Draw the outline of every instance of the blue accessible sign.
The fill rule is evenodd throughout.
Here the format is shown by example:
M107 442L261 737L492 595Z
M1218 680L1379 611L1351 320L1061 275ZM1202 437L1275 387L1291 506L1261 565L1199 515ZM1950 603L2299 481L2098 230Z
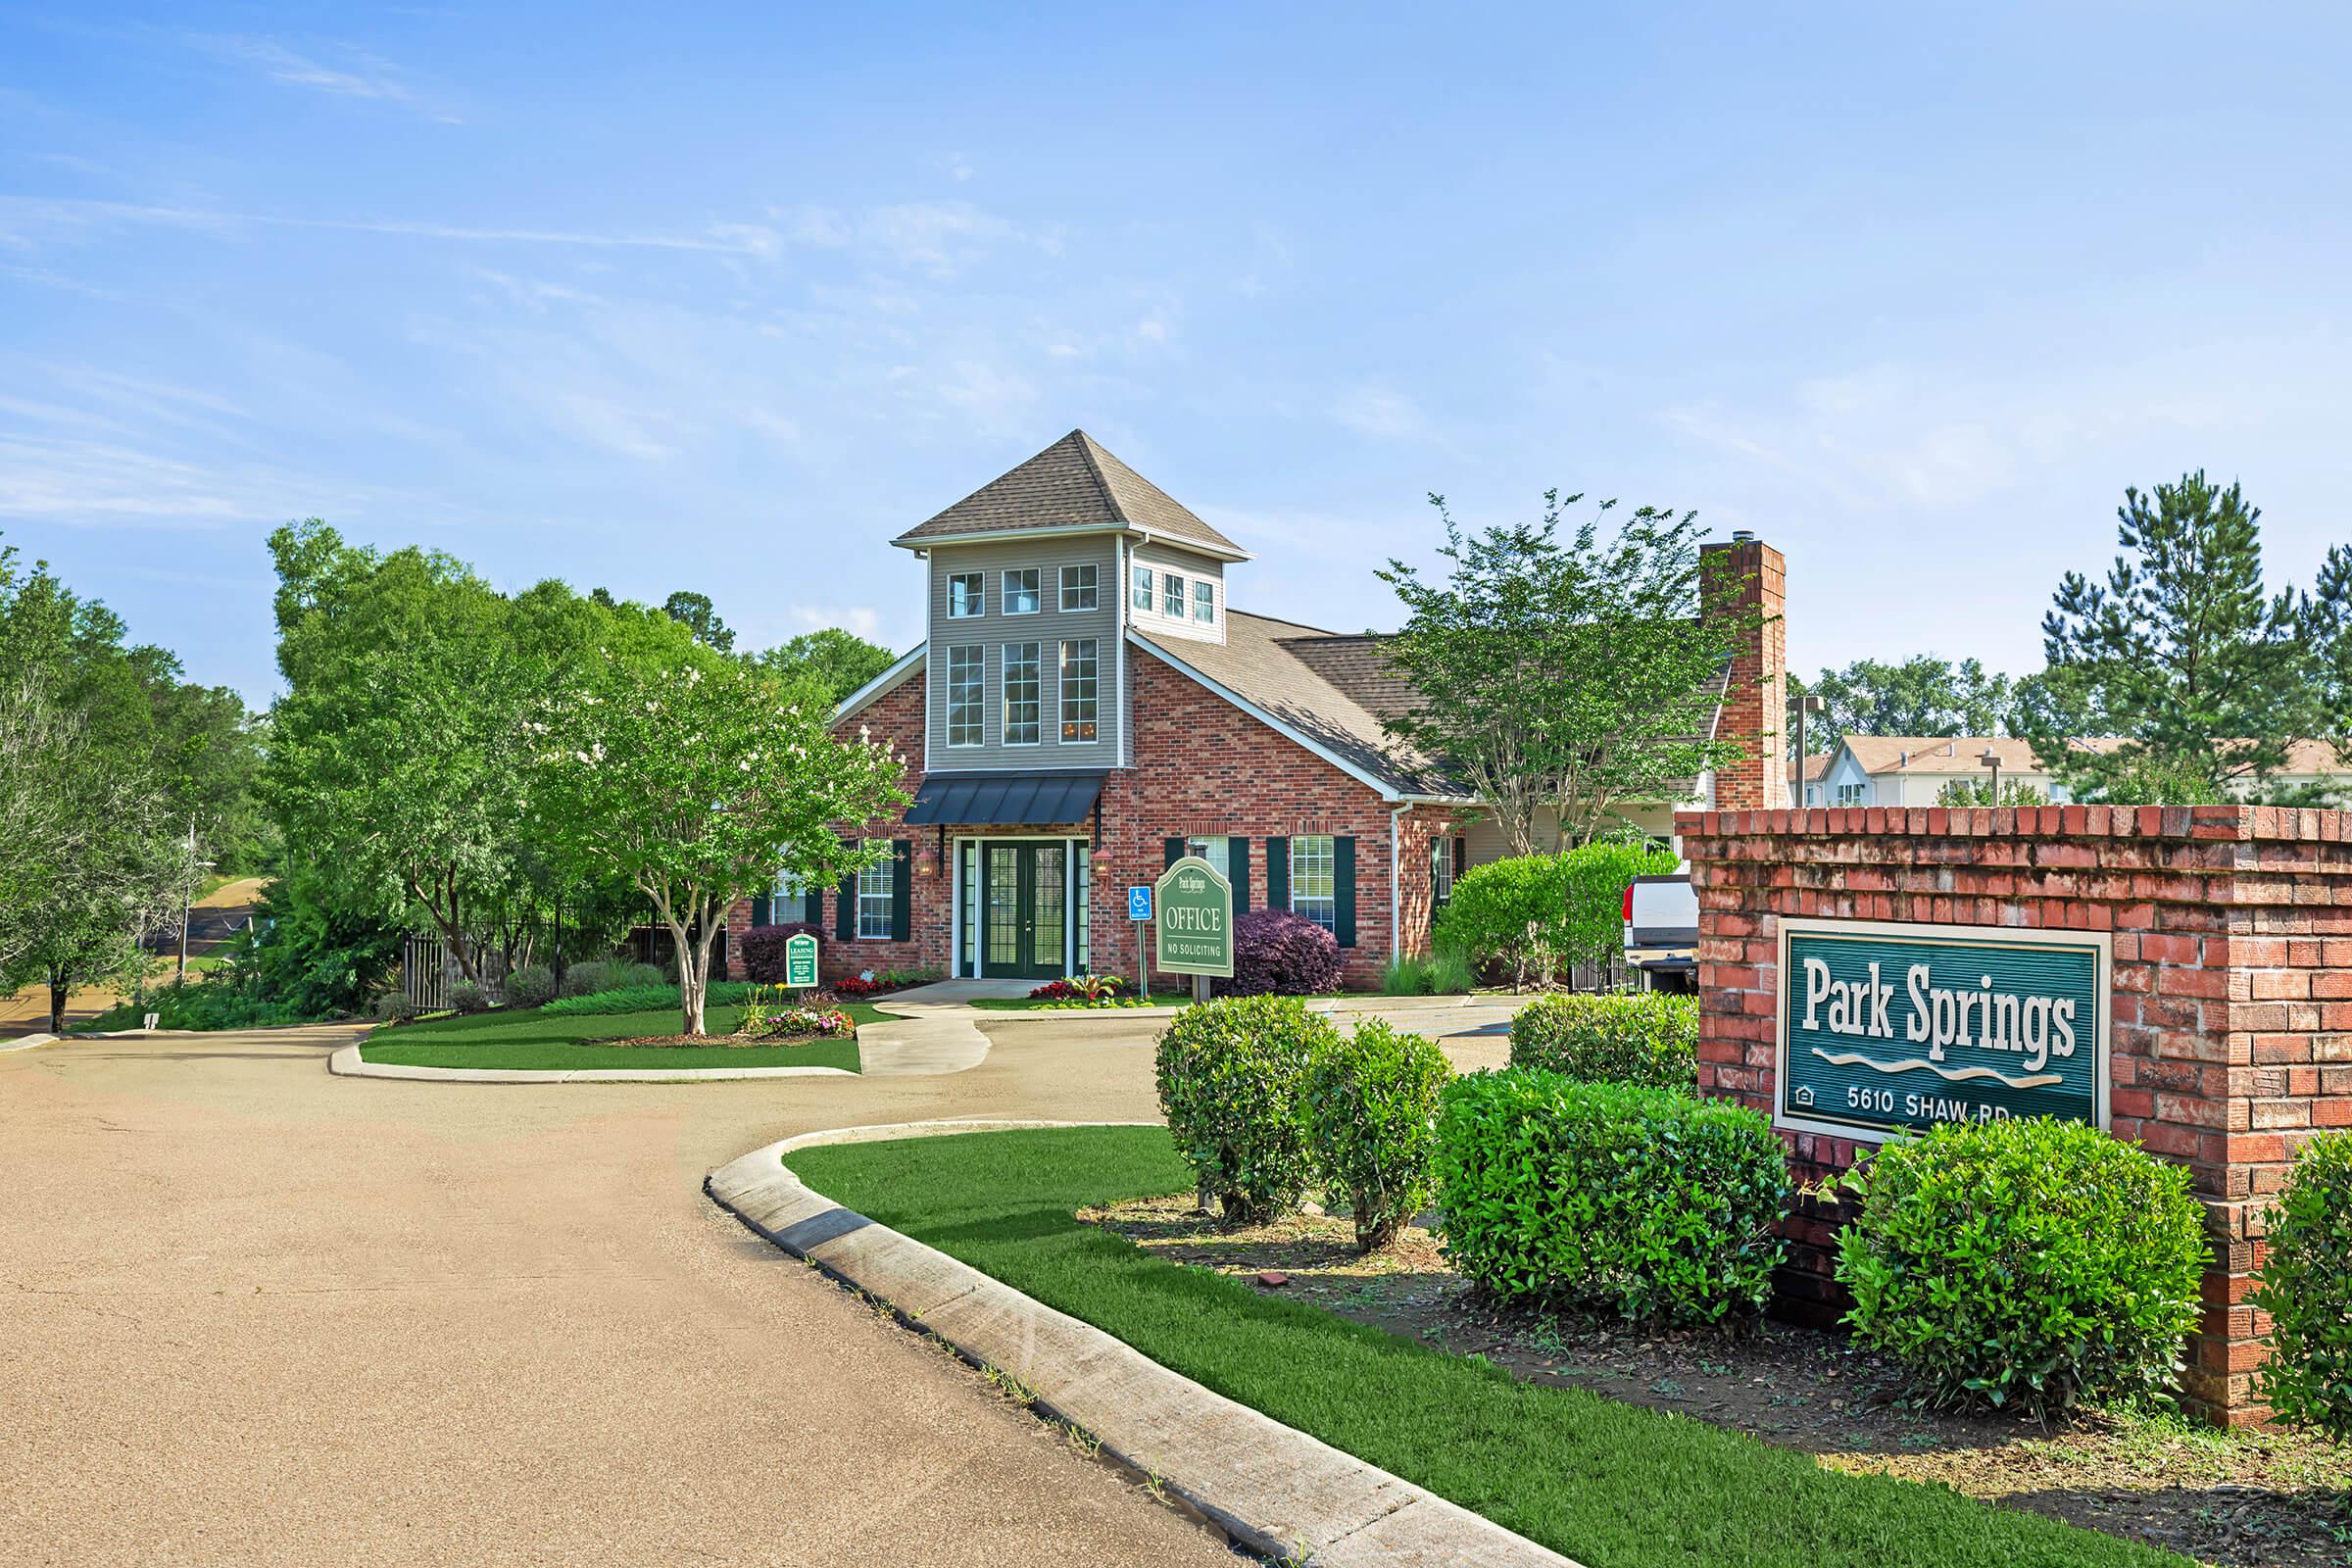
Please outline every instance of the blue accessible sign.
M1153 917L1152 888L1149 885L1138 885L1127 888L1128 918L1133 921L1151 921Z
M1870 1141L1946 1122L2043 1116L2109 1125L2110 943L2106 933L1856 921L1782 919L1775 1125Z

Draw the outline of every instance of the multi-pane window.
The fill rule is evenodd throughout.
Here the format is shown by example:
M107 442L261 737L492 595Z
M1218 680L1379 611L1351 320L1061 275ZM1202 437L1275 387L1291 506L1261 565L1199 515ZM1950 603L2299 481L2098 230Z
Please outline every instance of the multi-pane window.
M857 880L857 933L860 939L888 939L892 935L895 874L895 860L887 856L877 863L860 870Z
M1332 835L1303 835L1291 838L1290 895L1292 911L1336 931L1336 856Z
M1149 611L1152 607L1154 586L1152 568L1139 564L1132 567L1131 603L1134 609Z
M947 744L951 746L978 746L984 743L985 677L983 648L975 645L949 648L947 694Z
M1092 611L1099 607L1099 567L1094 564L1064 564L1060 569L1059 607L1063 612Z
M1214 599L1215 589L1213 582L1207 579L1196 579L1193 584L1192 610L1193 617L1197 622L1213 623L1215 616Z
M1433 906L1442 907L1449 901L1453 883L1457 839L1441 835L1432 842L1432 871Z
M1171 617L1180 618L1186 613L1186 579L1180 574L1166 571L1162 578L1162 612Z
M1061 740L1066 741L1091 741L1097 739L1099 711L1099 640L1090 638L1063 641L1060 645L1059 707Z
M1003 572L1003 612L1008 615L1034 613L1041 609L1041 569L1033 568L1008 568Z
M948 613L951 618L962 618L981 615L984 612L984 574L980 572L952 573L948 578Z
M1041 643L1033 642L1003 645L1004 718L1003 741L1004 745L1034 745L1040 743L1041 713Z
M1186 842L1186 854L1205 861L1230 883L1231 875L1229 860L1230 839L1222 836L1189 838Z
M959 909L959 959L958 974L968 976L977 974L977 962L979 920L979 845L977 840L960 840L957 846Z
M1850 783L1837 786L1836 793L1836 804L1840 807L1852 807L1864 805L1865 785Z

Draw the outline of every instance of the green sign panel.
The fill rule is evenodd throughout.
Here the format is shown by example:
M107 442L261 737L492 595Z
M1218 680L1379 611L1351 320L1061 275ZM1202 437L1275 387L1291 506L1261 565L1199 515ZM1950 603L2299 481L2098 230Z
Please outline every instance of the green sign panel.
M1894 1132L1950 1122L2036 1116L2108 1124L2109 942L2105 934L1963 926L1786 919L1782 920L1775 1123L1782 1126L1877 1142Z
M1161 971L1226 977L1233 975L1233 913L1231 885L1204 860L1192 856L1176 860L1154 885L1156 965Z
M811 989L818 985L818 959L819 946L816 937L807 932L799 932L788 938L785 947L786 985L793 988Z

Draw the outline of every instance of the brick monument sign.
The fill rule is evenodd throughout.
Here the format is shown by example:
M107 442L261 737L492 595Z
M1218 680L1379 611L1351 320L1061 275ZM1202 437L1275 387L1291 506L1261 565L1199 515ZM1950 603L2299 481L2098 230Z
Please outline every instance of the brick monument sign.
M2078 806L1963 809L1886 808L1692 812L1677 818L1699 903L1700 1090L1775 1115L1801 1183L1843 1171L1890 1126L2006 1113L2078 1115L2188 1167L2207 1215L2213 1253L2182 1390L2191 1406L2219 1423L2247 1424L2264 1414L2250 1388L2269 1323L2245 1301L2263 1253L2264 1215L2301 1143L2322 1129L2352 1124L2352 812L2239 806L2117 808ZM1786 1224L1790 1258L1778 1283L1777 1312L1826 1326L1846 1305L1831 1274L1841 1207L1806 1199ZM1991 1065L1921 1075L1921 1056L1955 1035L1967 1046L1992 1041Z

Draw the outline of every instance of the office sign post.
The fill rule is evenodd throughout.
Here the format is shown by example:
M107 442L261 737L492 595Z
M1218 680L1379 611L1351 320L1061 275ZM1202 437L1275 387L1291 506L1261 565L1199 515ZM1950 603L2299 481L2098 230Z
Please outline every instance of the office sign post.
M2100 932L1785 918L1780 921L1780 980L1774 1122L1780 1126L1872 1142L1947 1122L2044 1116L2109 1125L2110 939Z
M1170 865L1153 888L1156 963L1162 971L1193 975L1195 1001L1207 1001L1210 977L1231 977L1234 972L1232 890L1229 882L1203 859L1187 855Z

